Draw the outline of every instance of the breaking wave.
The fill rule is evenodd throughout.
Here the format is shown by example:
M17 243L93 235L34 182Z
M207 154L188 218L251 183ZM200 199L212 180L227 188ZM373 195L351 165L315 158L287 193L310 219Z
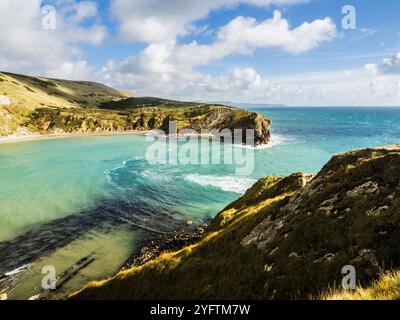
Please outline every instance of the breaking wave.
M216 176L208 175L190 174L185 177L188 181L204 186L212 186L220 189L227 192L232 192L242 194L257 181L254 179L246 178L231 176Z

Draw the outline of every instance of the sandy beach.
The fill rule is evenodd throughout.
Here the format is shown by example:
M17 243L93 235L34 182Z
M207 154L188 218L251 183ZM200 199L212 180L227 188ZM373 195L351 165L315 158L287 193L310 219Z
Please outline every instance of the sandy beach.
M77 133L69 133L53 134L43 135L39 134L25 135L16 136L18 135L10 136L4 136L0 137L0 145L3 144L16 143L21 142L25 142L37 140L52 139L56 139L72 137L76 137L99 136L121 135L140 134L144 135L150 132L148 131L144 131L130 130L128 131L123 131L103 132L99 132Z
M126 131L97 132L93 132L81 133L83 132L75 133L64 133L41 135L43 134L22 135L0 136L0 144L6 144L32 141L36 140L55 139L74 137L102 136L123 135L150 135L156 131L152 130L147 130L143 131L133 130L128 130ZM179 133L174 135L168 135L172 138L175 137L184 139L192 137L197 137L203 139L217 139L217 137L209 132L209 134L203 133Z

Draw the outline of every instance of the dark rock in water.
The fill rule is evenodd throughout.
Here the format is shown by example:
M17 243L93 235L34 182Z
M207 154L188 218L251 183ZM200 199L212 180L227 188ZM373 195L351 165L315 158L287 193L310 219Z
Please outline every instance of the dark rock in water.
M158 208L150 208L147 204L140 201L134 201L130 202L122 201L107 201L100 202L92 208L58 219L54 220L28 231L9 241L0 242L0 274L5 273L31 263L42 257L49 255L56 250L69 244L73 241L88 234L89 231L94 230L100 231L104 233L111 231L113 227L117 227L126 224L135 231L139 232L145 244L159 236L181 228L185 223L173 219L172 213L166 211L162 211ZM147 223L143 223L141 218L146 217Z
M73 265L66 270L56 279L55 288L54 290L58 290L62 288L65 284L78 274L79 272L88 266L95 261L96 257L95 259L94 253L90 255L85 257L81 259Z
M400 269L400 145L360 150L334 156L315 177L304 174L295 174L288 177L267 177L260 180L239 199L219 213L198 243L193 247L163 256L138 268L131 269L95 286L89 285L72 297L76 299L291 299L315 297L329 288L340 286L343 278L342 269L346 266L353 266L356 271L356 282L366 286L379 277L379 272Z
M176 231L166 235L162 238L153 240L140 249L140 252L132 255L124 265L121 270L131 269L130 268L142 265L151 260L156 258L165 252L170 252L179 250L200 240L204 233L204 229L207 225L206 223L201 227L196 227L194 230Z

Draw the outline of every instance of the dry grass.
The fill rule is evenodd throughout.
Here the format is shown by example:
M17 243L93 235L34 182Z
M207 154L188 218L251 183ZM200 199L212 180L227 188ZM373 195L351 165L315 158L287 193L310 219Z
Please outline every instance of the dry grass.
M0 72L0 95L7 95L14 103L14 105L27 111L31 111L41 107L55 107L59 108L80 107L84 106L91 107L96 107L101 102L118 98L125 98L128 96L126 92L119 91L98 83L79 81L74 81L51 79L39 77L32 77L2 72Z
M368 287L364 288L360 286L354 291L346 290L333 290L331 289L321 295L318 299L327 300L400 300L400 271L393 271L381 275L380 279L374 282Z

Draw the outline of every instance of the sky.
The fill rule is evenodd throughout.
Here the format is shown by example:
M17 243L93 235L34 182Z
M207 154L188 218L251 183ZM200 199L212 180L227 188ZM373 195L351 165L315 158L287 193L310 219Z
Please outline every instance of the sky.
M160 0L102 0L98 1L60 0L0 0L0 70L41 76L101 82L116 88L132 91L136 96L154 96L181 100L264 104L282 104L296 106L400 106L400 0Z

